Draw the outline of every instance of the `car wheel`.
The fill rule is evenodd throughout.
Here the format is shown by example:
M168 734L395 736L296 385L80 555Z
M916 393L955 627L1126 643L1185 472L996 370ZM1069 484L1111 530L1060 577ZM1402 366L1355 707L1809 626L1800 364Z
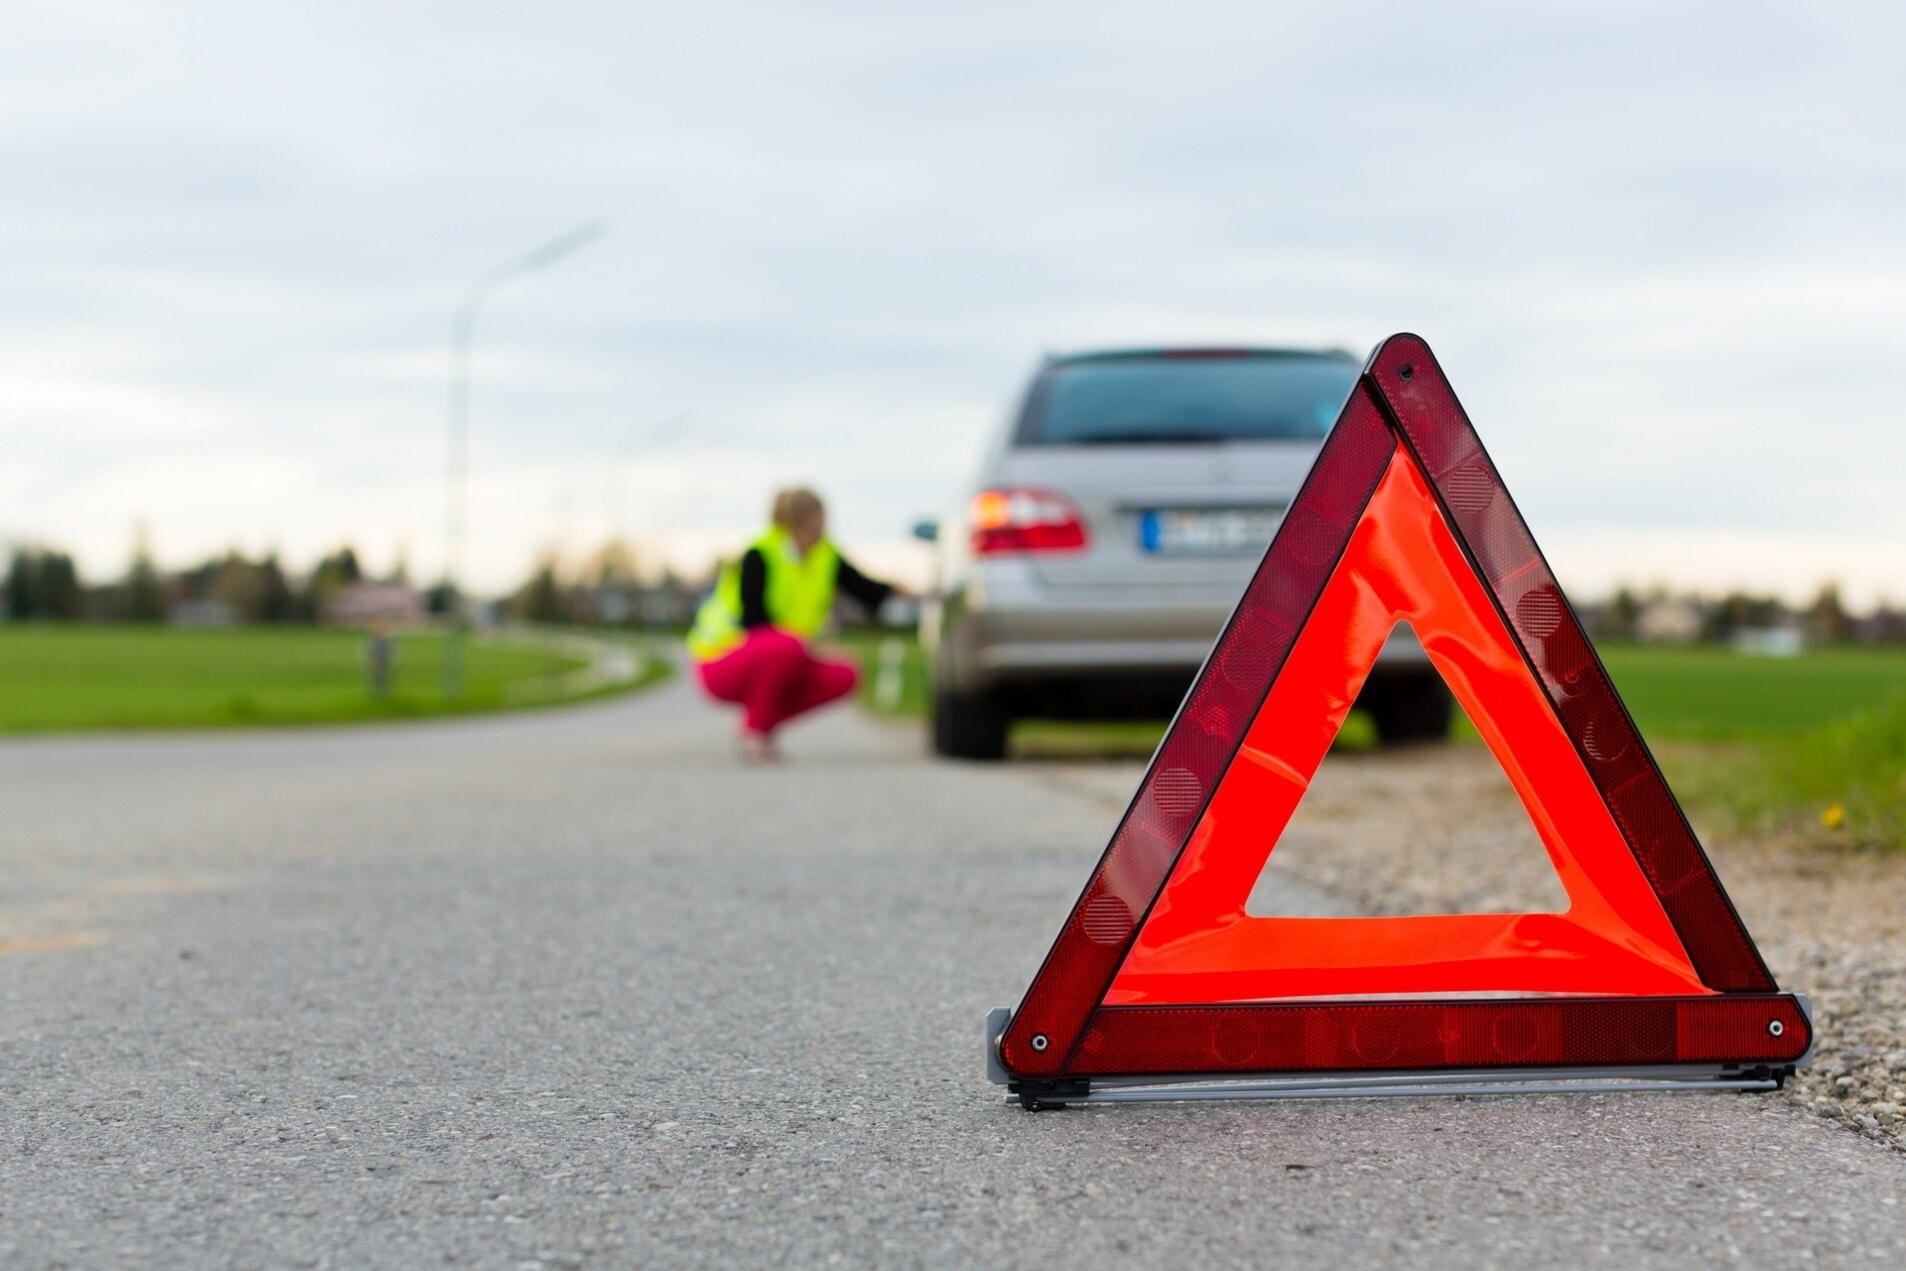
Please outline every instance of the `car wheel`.
M1006 756L1011 719L997 698L987 694L936 690L932 701L931 724L932 745L935 752L946 757L973 760L998 761Z
M1443 740L1447 738L1452 720L1453 700L1448 689L1439 677L1431 675L1394 679L1369 686L1363 704L1372 716L1379 738L1385 745Z

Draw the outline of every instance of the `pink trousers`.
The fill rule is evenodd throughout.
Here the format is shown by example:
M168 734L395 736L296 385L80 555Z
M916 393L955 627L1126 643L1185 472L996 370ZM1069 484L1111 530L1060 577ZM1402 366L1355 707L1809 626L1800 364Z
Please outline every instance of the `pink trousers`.
M852 663L814 657L800 639L774 628L762 627L749 631L743 644L717 659L696 664L704 691L719 701L737 703L745 707L744 726L749 731L766 735L791 719L849 694L859 680L858 668Z

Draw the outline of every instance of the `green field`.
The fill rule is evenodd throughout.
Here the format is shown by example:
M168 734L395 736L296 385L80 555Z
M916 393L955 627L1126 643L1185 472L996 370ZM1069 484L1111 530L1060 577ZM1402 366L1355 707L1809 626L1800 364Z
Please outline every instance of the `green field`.
M161 728L320 723L422 716L548 704L625 688L578 687L564 679L589 663L530 637L472 640L466 646L463 696L446 703L440 686L444 638L431 632L399 636L390 693L382 700L373 697L366 677L364 636L348 631L255 627L212 630L93 626L0 626L0 732L113 728ZM652 659L638 683L666 672Z
M1601 650L1606 666L1675 788L1697 808L1724 816L1737 828L1754 831L1795 830L1845 846L1906 849L1906 649L1821 649L1786 658L1744 656L1724 649L1615 646Z
M1740 825L1758 830L1797 825L1847 844L1906 847L1906 649L1825 649L1786 658L1745 656L1722 648L1615 645L1601 649L1604 662L1645 737L1655 748L1676 788L1708 810L1728 814ZM1127 757L1148 755L1162 733L1163 721L1105 724L1063 724L1032 720L1014 729L1014 753L1022 757ZM906 638L898 714L917 715L925 712L929 677L917 645ZM877 709L877 647L888 635L855 632L848 640L869 669L862 688L864 703ZM1354 711L1338 744L1350 751L1374 746L1374 729ZM1476 735L1459 713L1454 738L1474 742Z
M1648 737L1718 739L1765 737L1813 728L1888 705L1906 693L1906 649L1824 649L1786 658L1745 656L1723 648L1617 645L1601 649L1603 660L1634 717Z

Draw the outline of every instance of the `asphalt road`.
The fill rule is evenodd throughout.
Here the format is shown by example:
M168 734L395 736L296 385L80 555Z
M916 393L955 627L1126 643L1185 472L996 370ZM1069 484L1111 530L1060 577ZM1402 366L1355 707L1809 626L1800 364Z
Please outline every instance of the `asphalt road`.
M977 1034L986 1008L1016 1001L1116 816L1117 776L1047 765L992 768L928 763L912 733L838 713L795 734L786 767L744 771L729 760L727 727L677 683L631 699L566 711L439 724L270 734L0 742L0 1266L577 1266L723 1264L1255 1265L1829 1263L1906 1261L1906 1157L1763 1096L1683 1095L1115 1107L1026 1115L983 1082Z

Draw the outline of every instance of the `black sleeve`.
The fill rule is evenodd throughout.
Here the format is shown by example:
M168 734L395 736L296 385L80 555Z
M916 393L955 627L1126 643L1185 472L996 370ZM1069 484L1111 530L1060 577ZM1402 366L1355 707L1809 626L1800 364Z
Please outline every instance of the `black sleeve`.
M874 615L893 590L890 584L873 579L862 574L844 558L840 558L837 571L837 588L858 603L870 616Z
M739 565L740 623L745 630L770 625L765 599L767 568L765 558L758 549L750 548L741 559Z

